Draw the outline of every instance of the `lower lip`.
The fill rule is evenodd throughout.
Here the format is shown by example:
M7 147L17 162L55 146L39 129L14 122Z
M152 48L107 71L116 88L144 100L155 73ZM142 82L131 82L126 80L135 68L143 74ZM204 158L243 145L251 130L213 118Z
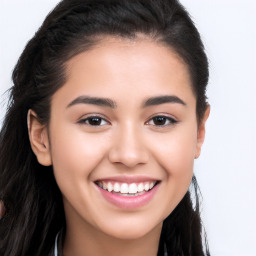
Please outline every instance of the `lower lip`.
M96 185L103 197L110 203L120 208L127 209L133 209L141 207L145 205L150 202L150 201L154 196L157 191L160 184L157 184L150 190L141 195L135 196L130 196L132 197L127 196L123 196L113 193L107 191L103 189Z

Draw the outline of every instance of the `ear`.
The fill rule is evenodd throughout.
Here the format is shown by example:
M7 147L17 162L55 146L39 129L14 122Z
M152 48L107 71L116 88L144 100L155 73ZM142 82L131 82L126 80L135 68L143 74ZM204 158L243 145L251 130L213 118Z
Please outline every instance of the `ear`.
M38 161L41 165L48 166L52 165L52 161L50 151L50 144L48 132L46 126L40 123L36 113L32 110L31 109L28 111L27 120L28 130L30 142L32 149L36 156Z
M205 128L206 122L209 116L210 112L210 105L208 105L204 114L204 116L200 123L198 128L197 139L196 151L195 158L196 159L200 156L201 150L201 148L203 144L205 137Z

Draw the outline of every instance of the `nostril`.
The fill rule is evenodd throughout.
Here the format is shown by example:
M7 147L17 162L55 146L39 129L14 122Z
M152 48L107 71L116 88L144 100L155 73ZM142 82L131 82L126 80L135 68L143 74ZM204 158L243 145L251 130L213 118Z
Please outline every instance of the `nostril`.
M124 148L112 149L109 153L109 161L113 163L119 163L124 165L130 168L134 167L139 164L143 164L147 163L149 159L148 154L145 149L133 149L126 147L128 148Z

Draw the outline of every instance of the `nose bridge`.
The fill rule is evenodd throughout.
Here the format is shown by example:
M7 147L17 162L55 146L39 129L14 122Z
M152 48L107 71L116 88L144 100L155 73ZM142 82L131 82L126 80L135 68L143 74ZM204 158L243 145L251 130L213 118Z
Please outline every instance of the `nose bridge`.
M137 125L127 121L122 125L120 125L117 129L113 143L109 154L109 158L111 162L116 163L121 163L125 165L130 168L142 163L146 163L148 160L148 155L145 143L143 141L143 135L141 127Z

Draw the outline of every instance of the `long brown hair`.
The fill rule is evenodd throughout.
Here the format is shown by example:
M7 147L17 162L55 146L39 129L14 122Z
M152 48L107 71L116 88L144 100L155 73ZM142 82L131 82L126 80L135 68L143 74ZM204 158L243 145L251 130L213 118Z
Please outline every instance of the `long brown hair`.
M0 197L5 203L7 214L0 222L0 254L8 256L47 255L52 249L56 234L65 227L65 220L61 194L54 178L52 167L45 167L40 165L32 151L29 142L26 119L28 110L33 108L42 123L47 124L49 120L51 96L65 83L65 62L78 53L89 49L97 43L98 36L108 35L136 39L139 32L148 37L173 49L182 58L189 68L193 89L197 102L196 111L199 124L207 106L205 90L208 82L208 62L200 36L189 15L182 5L175 0L62 0L47 17L39 30L29 42L18 61L13 73L13 86L10 91L10 100L0 136ZM203 255L209 255L207 243L202 233L198 195L199 194L195 176L192 181L195 194L195 207L189 191L175 209L164 222L159 247L158 255L162 255L165 247L170 255L198 256Z

